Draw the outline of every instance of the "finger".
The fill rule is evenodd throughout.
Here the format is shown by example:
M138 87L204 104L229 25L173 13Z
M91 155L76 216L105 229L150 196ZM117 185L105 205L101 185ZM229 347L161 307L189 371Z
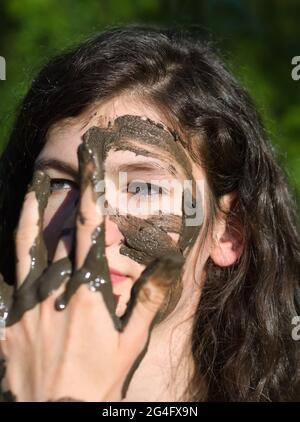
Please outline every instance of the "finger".
M68 280L71 276L73 268L75 247L74 243L75 231L75 208L74 212L69 216L61 232L54 256L53 261L50 265L45 273L41 276L38 288L38 295L41 302L51 295L53 295L53 301L64 292L64 282Z
M50 179L44 172L38 171L34 173L32 183L25 198L16 234L17 277L17 288L14 292L13 296L13 300L7 316L6 325L11 326L20 320L26 311L33 308L38 303L37 288L36 289L37 281L47 266L47 251L43 237L43 218L48 199L50 192Z
M47 266L47 253L42 234L44 209L45 210L50 192L50 178L44 173L38 170L34 175L32 183L26 195L23 206L16 234L17 277L17 287L21 286L26 280L26 289L38 278Z
M100 209L97 205L98 195L95 191L95 186L97 182L104 179L103 165L102 161L99 165L99 160L97 160L98 151L95 151L94 147L90 145L90 131L88 131L83 142L78 149L78 154L80 178L80 192L79 211L77 216L76 227L77 228L76 235L76 267L77 269L81 268L93 241L93 236L96 229L103 221L103 216Z
M151 332L156 322L158 312L162 305L166 296L167 291L180 275L184 264L184 259L182 255L178 254L167 255L160 259L153 261L144 271L135 285L132 292L130 301L125 314L121 319L122 328L123 332L120 337L120 346L122 350L127 350L129 356L133 355L137 356L133 363L129 372L127 375L123 384L121 394L122 398L126 397L127 391L132 378L135 372L147 351L150 339Z
M62 236L58 243L57 249L54 258L53 262L48 268L44 274L40 277L38 285L38 297L40 302L44 302L49 296L53 295L53 301L64 292L64 283L71 277L72 271L72 264L71 251L69 248L71 242L69 238L73 235L69 232L64 231Z
M120 323L119 319L115 314L116 304L114 299L107 261L105 254L105 227L103 222L102 224L94 234L94 240L83 265L80 269L76 271L67 284L64 293L56 299L56 309L63 310L70 301L72 297L77 291L82 284L87 284L87 287L91 290L91 294L95 294L92 292L99 292L102 294L106 308L112 319L116 329L120 331ZM79 290L78 295L82 294Z
M43 322L45 327L50 327L57 323L61 327L68 322L67 321L64 315L59 314L56 311L56 301L59 296L63 294L66 284L72 275L74 259L72 257L74 250L73 238L74 236L74 227L72 228L63 228L54 256L53 261L41 277L38 286L38 297L41 304L39 308L39 314L40 318ZM49 335L53 334L55 336L57 335L50 330ZM48 340L51 341L50 336Z
M63 290L62 284L71 276L72 271L72 267L69 248L71 248L71 241L69 238L72 234L69 232L64 231L63 235L58 244L54 260L55 260L38 278L31 283L29 287L26 287L26 281L15 294L13 302L8 314L6 325L10 326L20 321L25 313L35 307L37 303L44 302L54 291L58 296ZM54 303L55 298L53 300Z
M77 270L70 280L67 284L64 294L59 297L56 302L56 308L61 310L65 308L69 302L71 298L82 284L87 284L90 289L95 292L99 291L102 293L105 305L114 323L116 329L120 330L120 323L119 318L115 315L116 304L112 288L107 261L105 254L105 221L102 212L103 211L98 205L99 193L96 188L99 182L104 180L103 160L104 142L100 142L99 136L104 134L96 127L91 129L85 134L83 144L79 147L78 154L81 179L81 184L80 207L77 220L76 245L76 266Z

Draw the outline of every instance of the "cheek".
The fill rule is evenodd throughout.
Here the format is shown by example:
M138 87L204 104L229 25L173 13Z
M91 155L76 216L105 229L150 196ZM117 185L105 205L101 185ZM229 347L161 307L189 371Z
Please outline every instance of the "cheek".
M53 193L50 197L45 211L43 224L44 228L44 238L48 251L49 259L52 259L57 245L60 234L63 228L73 226L75 223L74 218L76 203L78 197L78 193L74 190L66 192Z

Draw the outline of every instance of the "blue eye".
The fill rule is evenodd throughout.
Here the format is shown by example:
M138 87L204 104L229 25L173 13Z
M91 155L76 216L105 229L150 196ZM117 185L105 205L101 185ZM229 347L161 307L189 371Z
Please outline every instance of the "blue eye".
M146 196L162 195L167 192L166 191L163 187L149 183L145 182L132 182L127 185L127 192L131 193L135 195Z
M76 183L72 181L67 179L57 178L52 178L50 182L51 190L51 192L54 192L64 190L70 190L75 188L76 189L78 188Z

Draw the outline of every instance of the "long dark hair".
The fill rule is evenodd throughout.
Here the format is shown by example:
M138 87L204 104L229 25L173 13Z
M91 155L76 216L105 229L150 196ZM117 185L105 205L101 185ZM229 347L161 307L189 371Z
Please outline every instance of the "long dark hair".
M210 226L212 226L223 195L236 190L238 194L233 207L227 216L227 224L240 231L246 246L241 258L233 265L227 268L218 267L209 259L206 264L206 280L194 318L191 345L195 368L185 394L185 399L195 401L242 401L275 401L300 399L299 376L299 342L292 339L292 318L300 313L300 243L295 203L291 195L283 172L277 163L259 117L249 97L207 44L198 40L184 32L145 27L135 25L108 30L51 60L33 81L30 89L22 103L7 147L1 158L0 213L1 217L0 270L9 282L13 282L14 255L13 236L24 195L33 172L34 161L45 143L47 132L51 125L66 117L77 116L93 103L130 91L150 101L166 113L184 134L185 145L193 159L204 167L210 191Z

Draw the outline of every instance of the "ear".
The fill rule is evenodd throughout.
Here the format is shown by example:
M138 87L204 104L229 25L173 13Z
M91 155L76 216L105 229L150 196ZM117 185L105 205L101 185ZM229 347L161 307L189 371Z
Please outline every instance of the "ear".
M242 236L240 223L237 216L227 215L219 211L215 224L213 232L213 236L210 255L215 264L221 267L226 267L235 263L240 257L244 248L244 244ZM235 191L222 197L221 202L221 209L227 212L231 210L236 200L237 195Z

